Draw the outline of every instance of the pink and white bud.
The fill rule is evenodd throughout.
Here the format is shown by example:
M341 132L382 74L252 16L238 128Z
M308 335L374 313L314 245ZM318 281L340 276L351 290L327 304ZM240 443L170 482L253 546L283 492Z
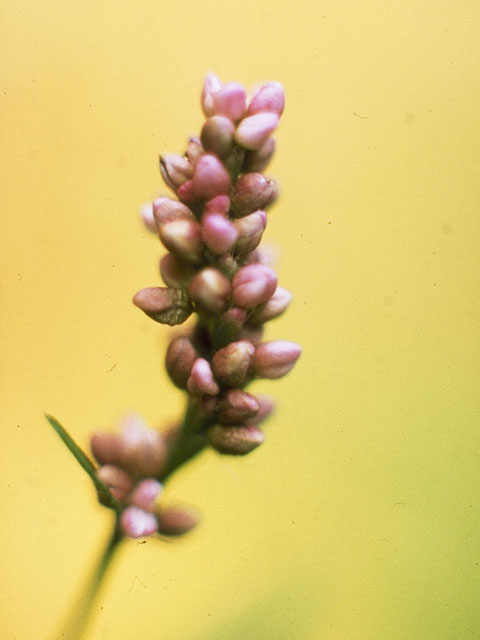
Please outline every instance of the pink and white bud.
M127 473L119 467L112 465L104 465L97 470L97 475L109 489L111 493L117 501L122 502L130 492L132 490L133 484L131 479Z
M140 207L140 215L143 223L148 230L155 233L157 232L157 228L153 212L153 207L152 203L146 203Z
M220 424L225 425L235 425L242 424L247 420L253 419L258 412L260 405L256 398L252 395L240 389L231 389L224 394L217 406L217 413Z
M245 266L238 271L234 277L232 283L233 289L232 298L235 305L243 308L250 309L269 300L275 291L277 284L277 277L275 273L271 268L258 264L254 264Z
M165 467L167 454L167 447L160 432L154 429L149 428L141 417L136 414L129 414L124 419L121 426L122 430L121 438L124 448L122 465L134 478L149 478L159 476L163 471Z
M246 340L231 343L216 352L212 360L212 368L215 378L222 386L240 388L245 382L249 373L251 366L255 349L254 345Z
M181 201L187 203L191 205L196 205L197 197L194 190L194 185L193 180L189 180L180 186L177 190L177 195Z
M120 522L121 529L124 535L131 538L137 538L152 535L158 530L158 524L157 519L154 514L147 512L140 508L132 504L121 513Z
M221 158L228 156L231 152L233 148L235 128L231 120L224 116L218 115L207 119L202 128L201 135L201 141L204 149L208 152L214 153Z
M246 110L246 100L247 98L245 89L238 83L233 82L225 85L216 92L213 96L213 105L214 113L220 115L225 116L233 122L236 122L242 118Z
M187 295L183 289L175 289L159 287L149 287L141 290L134 296L133 303L155 321L172 326L183 323L189 317L192 312L192 307Z
M266 112L273 113L280 117L283 112L285 104L285 94L282 84L278 82L269 82L265 84L255 93L250 102L247 113L250 115Z
M204 394L214 396L218 394L220 390L219 387L214 378L210 364L208 361L202 358L198 358L193 365L190 376L187 382L187 388L189 392L193 394L204 395Z
M162 242L168 250L189 262L194 263L199 263L203 256L204 246L201 237L201 229L200 224L192 220L184 219L170 222L159 227L159 235Z
M196 270L193 265L182 258L172 253L168 253L160 259L160 271L162 278L167 286L173 288L178 288L183 289L187 288L195 274Z
M267 216L264 211L260 210L243 217L236 219L233 223L238 234L238 238L235 244L235 253L242 255L249 253L255 249L260 242L267 223Z
M219 78L214 74L210 72L206 76L202 90L201 101L202 109L206 117L211 117L214 113L214 95L219 92L222 87L222 84Z
M227 195L221 194L209 200L205 204L203 214L204 216L209 214L214 213L226 216L228 214L230 206L230 199Z
M208 249L217 255L221 255L230 250L237 240L238 232L233 223L226 217L222 214L216 213L208 213L202 217L202 238Z
M159 228L170 222L181 220L195 220L195 217L193 213L187 206L180 202L164 197L158 197L153 203L153 214L157 228Z
M167 154L164 156L160 156L160 166L161 174L167 186L176 191L180 186L193 177L193 167L188 158L174 154Z
M198 356L198 354L190 339L184 336L180 336L171 341L167 350L166 357L166 369L173 383L178 387L182 389L186 388L187 381L194 363Z
M274 379L281 377L290 371L299 357L301 352L301 347L297 344L289 341L279 340L274 341L261 344L256 348L253 363L255 374L260 377Z
M276 291L268 301L257 307L249 317L249 322L255 325L259 325L264 323L281 315L289 305L293 295L287 290L281 287L277 287Z
M206 267L193 278L188 288L188 294L201 311L212 314L219 314L225 309L227 300L231 291L231 283L221 272L212 267Z
M168 507L160 510L157 514L159 522L159 533L169 536L180 536L192 530L200 521L200 515L195 511L190 508L180 507Z
M201 200L209 200L220 194L228 194L231 184L231 179L229 174L221 162L215 155L209 154L204 154L198 161L195 167L193 179L193 191L196 197Z
M186 155L192 166L195 166L199 158L204 154L204 150L201 143L199 136L190 136L188 142L187 150L186 151Z
M254 151L248 151L245 157L244 171L249 172L255 172L262 173L268 165L275 151L276 145L274 137L269 137L260 148Z
M236 182L232 199L232 207L236 217L241 217L258 210L263 210L268 206L274 202L278 195L278 189L274 180L267 178L259 173L246 173Z
M128 502L148 512L152 512L155 507L155 501L161 493L163 489L163 484L152 478L147 478L139 483L132 491L128 498Z
M270 135L277 127L279 118L277 114L273 113L259 113L249 116L243 119L238 126L235 133L235 141L244 148L250 150L257 150L264 144Z
M207 434L211 446L219 452L224 454L235 455L244 455L250 452L264 442L264 434L257 426L253 425L223 426L217 425L208 430Z

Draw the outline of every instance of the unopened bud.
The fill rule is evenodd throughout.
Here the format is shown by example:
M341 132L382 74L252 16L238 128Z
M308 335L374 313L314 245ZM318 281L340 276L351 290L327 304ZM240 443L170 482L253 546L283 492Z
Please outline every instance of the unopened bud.
M240 388L246 380L250 369L255 349L254 345L246 340L231 343L216 352L212 360L212 370L217 381L223 386Z
M281 315L286 309L291 302L292 296L290 292L281 287L277 287L276 291L269 300L256 308L249 317L249 322L255 325L259 325L264 323Z
M157 228L153 212L153 207L152 203L146 203L140 207L140 214L143 222L146 228L150 231L155 233L157 232Z
M235 128L231 120L224 116L218 115L207 119L203 126L201 133L201 140L204 150L215 154L222 158L228 156L232 150L234 142L233 138L235 130Z
M196 197L201 200L209 200L218 195L228 193L231 185L231 178L224 166L216 156L211 154L204 154L198 161L195 167L193 179L193 191Z
M187 388L190 393L201 395L205 394L214 396L218 394L220 390L218 385L215 380L211 368L210 363L206 360L202 358L198 358L193 365L190 376L187 382Z
M122 458L123 448L120 436L116 434L97 431L92 435L90 444L93 455L98 462L103 465L115 465L121 462Z
M160 259L160 272L163 280L168 287L184 289L187 288L192 279L195 275L196 271L192 264L172 253L168 253Z
M104 465L97 470L97 475L109 489L111 493L117 501L122 502L130 492L132 489L133 484L129 476L125 471L118 467L113 465Z
M244 167L244 171L261 173L268 165L275 151L276 145L274 137L269 137L260 148L254 151L250 151L246 153Z
M183 219L181 220L173 221L160 226L159 231L159 236L165 247L173 253L192 263L197 263L201 261L203 253L204 247L201 237L201 229L200 224L192 220Z
M185 202L191 205L195 205L198 199L195 193L193 179L187 181L183 184L177 189L177 195L182 202Z
M202 221L202 238L208 249L217 255L221 255L227 252L237 240L238 232L236 228L232 222L222 214L214 213L210 213L203 216Z
M253 418L244 420L246 425L255 424L253 425L258 425L264 421L270 416L274 409L275 405L273 401L269 398L265 396L257 396L256 399L259 404L259 408L257 414Z
M160 166L161 174L166 184L175 191L184 183L193 177L193 167L188 158L174 154L167 154L164 156L160 156Z
M195 166L199 158L204 154L204 150L201 144L200 138L197 136L190 136L187 148L186 155L192 166Z
M227 299L231 291L231 283L221 272L212 267L206 267L193 278L188 288L188 294L198 307L202 311L213 314L221 313L225 308Z
M279 118L283 112L285 104L285 95L283 87L280 82L269 82L265 84L255 93L250 102L247 113L251 115L264 112L275 113Z
M123 421L121 437L124 449L122 466L135 478L153 478L159 476L163 471L165 467L167 454L167 447L160 432L147 426L141 417L136 414L129 414Z
M235 244L235 253L243 255L252 251L257 247L261 239L267 223L267 214L263 211L259 210L246 216L235 220L234 225L238 233L238 238Z
M236 182L232 199L232 205L236 217L242 217L257 210L263 210L275 200L278 194L277 186L274 180L267 178L259 173L246 173Z
M214 112L214 95L221 89L222 85L221 81L216 75L212 73L208 73L205 79L202 91L201 98L201 103L203 111L206 117L212 116Z
M278 115L274 113L259 113L249 116L243 119L238 126L235 133L235 141L244 148L250 150L256 150L260 148L278 125Z
M192 312L192 307L187 295L183 289L176 289L157 287L149 287L141 290L134 296L133 303L153 319L158 322L172 326L183 323L189 316Z
M212 447L221 453L232 455L244 455L256 448L264 441L264 434L256 425L226 426L216 425L207 431L209 441Z
M226 216L228 214L230 206L230 199L226 194L221 194L209 200L205 203L203 215L207 215L211 213L221 214Z
M219 422L224 425L235 425L242 424L247 420L252 419L257 413L259 409L259 404L256 397L240 389L231 389L224 394L217 406L217 413Z
M264 343L257 346L254 357L254 369L257 376L265 378L275 379L283 376L291 370L301 353L301 347L295 343L289 341L279 340Z
M180 220L194 220L195 218L194 214L187 206L180 202L164 197L159 197L153 203L153 213L157 227L159 228L167 223Z
M277 286L277 277L275 273L271 268L258 264L254 264L245 266L238 271L232 280L233 292L232 296L234 304L240 307L250 309L267 301L273 294Z
M244 114L246 110L246 92L241 84L233 82L225 85L218 90L213 96L213 105L214 113L225 116L233 122L237 122Z
M138 483L128 498L128 502L146 511L154 511L155 502L162 491L163 487L161 483L152 478L148 478Z
M173 383L180 388L185 389L187 381L194 363L198 356L197 352L190 339L184 336L180 336L172 340L167 350L166 359L166 369Z
M159 522L159 533L169 536L180 536L190 531L199 523L200 519L199 514L190 508L180 507L167 507L158 512L157 515Z
M123 534L128 537L135 538L152 535L154 533L158 530L158 523L156 517L151 513L147 512L140 508L134 505L131 505L122 512L120 519L120 524Z

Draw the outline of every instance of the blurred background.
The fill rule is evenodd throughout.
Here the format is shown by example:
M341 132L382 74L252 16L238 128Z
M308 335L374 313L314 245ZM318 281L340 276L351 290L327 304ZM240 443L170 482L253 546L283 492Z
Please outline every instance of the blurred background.
M280 180L281 198L271 211L265 239L280 248L279 283L295 293L288 314L269 325L267 339L285 338L303 344L304 354L291 374L278 382L256 382L255 389L278 397L279 409L267 428L267 444L245 459L231 460L209 452L174 477L167 491L169 498L194 505L204 513L201 527L175 545L155 540L123 546L96 602L86 639L199 640L379 640L472 639L480 636L479 354L479 334L480 4L474 0L459 3L424 0L354 2L350 0L209 2L4 0L1 9L2 248L1 253L1 418L2 482L0 626L4 640L52 639L109 533L111 515L97 504L89 480L47 424L42 412L53 413L85 449L94 426L112 429L126 410L137 409L154 427L169 424L183 409L183 395L170 384L162 366L170 329L153 323L130 303L132 295L142 287L159 285L160 242L142 228L137 209L163 189L158 170L158 153L184 151L186 136L198 132L203 121L198 97L207 70L251 88L261 80L280 80L286 88L287 106L277 135L278 151L268 172Z

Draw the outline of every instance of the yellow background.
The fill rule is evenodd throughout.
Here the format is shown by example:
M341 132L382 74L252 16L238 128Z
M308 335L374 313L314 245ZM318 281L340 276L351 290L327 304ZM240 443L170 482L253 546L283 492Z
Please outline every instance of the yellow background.
M480 636L480 508L478 419L480 6L478 1L372 0L202 2L5 0L1 7L0 78L2 200L1 299L1 396L2 506L1 637L10 640L52 638L108 533L111 515L96 504L90 482L43 419L43 411L54 413L85 448L94 425L111 428L126 409L135 408L156 426L176 419L183 400L163 373L163 355L171 330L153 323L130 303L139 288L160 284L157 267L161 244L141 227L136 210L162 188L157 165L158 152L183 152L186 136L201 128L199 94L206 71L251 85L272 78L285 84L288 104L277 136L278 152L269 172L279 179L283 195L270 214L266 238L280 248L279 279L296 297L287 315L269 326L268 337L299 341L305 350L294 372L279 382L259 382L255 388L278 397L280 408L268 428L266 445L246 459L231 460L209 453L176 476L168 491L169 496L198 506L205 516L201 528L179 544L133 542L122 549L97 601L87 635L88 639L261 640L469 640Z

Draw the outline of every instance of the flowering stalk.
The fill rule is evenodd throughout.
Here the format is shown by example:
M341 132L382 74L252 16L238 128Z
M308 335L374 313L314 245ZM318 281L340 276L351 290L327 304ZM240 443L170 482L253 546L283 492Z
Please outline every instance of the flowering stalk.
M115 530L96 576L96 588L116 545L124 538L136 538L158 534L176 536L184 534L195 526L199 517L188 509L163 506L160 499L165 481L182 465L209 446L224 454L245 455L262 444L264 437L260 424L273 410L272 400L246 392L247 385L256 378L279 378L291 370L300 354L299 345L285 340L262 341L263 325L282 314L291 302L291 293L277 285L277 277L259 245L267 223L267 210L278 197L277 183L263 174L276 148L272 134L278 125L284 106L284 88L277 82L265 83L249 100L244 88L238 83L222 84L214 74L208 74L203 87L201 102L206 119L199 135L190 137L184 156L168 154L160 158L161 175L175 197L159 197L141 210L147 228L156 233L167 251L160 261L160 274L166 286L144 288L133 297L133 303L155 321L172 326L183 324L194 313L197 318L195 326L172 339L166 352L166 371L175 385L186 392L187 408L182 424L163 433L149 428L138 415L126 416L119 433L95 432L91 440L92 453L99 464L98 468L82 453L54 418L48 419L95 483L100 502L115 511Z

